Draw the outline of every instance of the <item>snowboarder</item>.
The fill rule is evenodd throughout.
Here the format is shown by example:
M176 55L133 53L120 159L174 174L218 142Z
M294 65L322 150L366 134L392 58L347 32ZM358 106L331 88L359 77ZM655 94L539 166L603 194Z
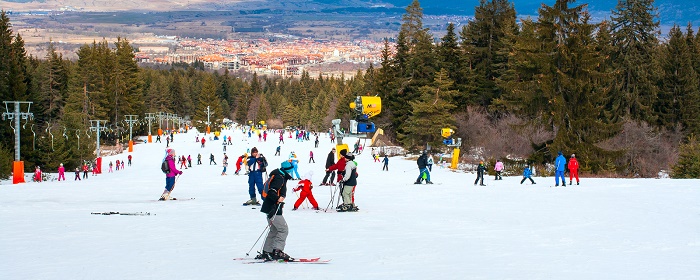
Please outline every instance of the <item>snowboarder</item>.
M480 162L477 168L477 177L474 183L476 186L480 179L481 181L479 185L481 186L485 186L484 181L483 183L484 177L484 173L486 169L486 168L483 161L480 161Z
M530 180L532 184L536 184L532 178L531 179L532 173L532 171L528 165L525 165L525 167L523 171L523 178L520 183L521 184L527 179L529 179Z
M504 168L504 167L503 163L499 160L498 159L494 167L495 175L495 180L502 180L502 178L501 174Z
M564 156L562 151L558 151L558 156L555 161L555 169L556 167L555 176L555 187L559 186L559 178L561 178L562 182L562 186L566 186L565 182L565 178L564 174L566 169L566 160Z
M260 205L256 198L256 194L255 189L257 185L258 194L260 192L261 199L264 198L263 193L263 180L262 173L264 172L264 168L267 166L267 162L265 158L260 155L257 148L253 147L251 150L251 154L247 160L248 172L249 180L248 178L250 200L246 201L243 205Z
M312 205L314 210L319 210L318 204L313 195L312 190L313 189L312 178L313 173L310 171L304 175L304 179L299 182L296 188L293 189L294 192L301 191L299 197L295 203L293 210L297 210L300 205L308 198L309 201Z
M279 260L290 261L295 260L287 254L283 252L286 244L286 239L288 235L288 226L283 216L283 208L287 190L286 183L291 178L290 174L293 167L289 161L283 161L279 169L276 169L271 172L267 190L264 195L264 201L260 211L266 214L267 220L270 230L266 239L263 245L263 250L255 259L272 260Z
M576 177L577 183L578 186L579 184L579 178L578 174L579 164L576 158L575 159L575 154L572 154L569 161L568 166L570 177L570 185L572 185L572 179Z
M414 184L422 184L422 180L424 179L426 180L426 184L433 184L430 179L430 172L427 167L427 151L423 151L421 155L417 160L417 162L418 168L420 172L419 176Z
M325 167L326 169L326 173L322 182L321 186L327 186L334 185L335 173L336 172L328 169L335 164L335 154L336 150L334 147L329 153L327 159ZM330 176L330 181L328 181L328 180Z
M354 161L355 157L351 154L347 154L343 157L345 157L347 161L344 173L342 192L343 204L338 207L337 212L354 212L360 210L354 203L354 196L355 188L357 184L357 180L358 175L357 170L357 165Z
M175 183L175 177L182 174L183 172L176 169L175 158L176 158L176 154L174 149L171 148L166 150L166 156L164 160L167 162L168 170L169 171L166 175L166 182L165 189L159 200L166 200L170 199L171 192L173 191Z
M62 181L61 180L65 181L65 169L62 162L60 165L58 169L58 181Z

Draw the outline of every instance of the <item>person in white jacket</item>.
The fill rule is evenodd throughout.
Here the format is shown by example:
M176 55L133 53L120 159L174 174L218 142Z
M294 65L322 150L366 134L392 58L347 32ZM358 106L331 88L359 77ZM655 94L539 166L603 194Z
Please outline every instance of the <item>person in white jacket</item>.
M434 164L434 160L432 154L433 153L428 153L427 160L427 165L429 172L432 172L432 165Z

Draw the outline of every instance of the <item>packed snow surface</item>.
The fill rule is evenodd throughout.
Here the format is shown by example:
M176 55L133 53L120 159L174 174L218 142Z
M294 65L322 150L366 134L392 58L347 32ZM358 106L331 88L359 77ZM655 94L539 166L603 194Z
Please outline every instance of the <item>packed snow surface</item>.
M414 185L418 172L415 161L398 157L390 158L389 171L382 171L382 163L372 161L369 148L356 159L359 174L355 197L359 213L314 212L306 202L298 211L290 211L297 196L291 190L298 181L289 181L284 215L290 230L285 251L293 257L319 257L332 260L327 264L305 264L283 263L247 264L240 260L252 247L251 258L260 248L262 241L253 246L267 224L258 207L241 206L249 198L247 176L234 174L236 158L255 146L268 158L272 171L294 151L300 159L299 174L313 171L314 194L322 210L328 205L333 187L321 186L326 158L333 144L325 133L320 135L320 147L315 149L313 141L299 142L285 134L280 156L274 156L279 134L271 134L265 143L236 131L224 130L223 134L233 137L233 145L227 147L229 159L228 176L221 176L223 151L221 140L207 141L205 149L195 142L196 131L176 135L172 146L179 155L192 155L193 164L177 181L173 195L181 201L157 201L164 189L165 177L159 168L165 153L165 143L137 144L133 153L133 164L121 170L74 182L72 172L66 172L67 181L0 185L0 279L368 279L700 279L700 180L582 178L580 186L554 187L554 178L535 177L536 185L520 184L521 176L505 177L501 182L487 176L487 186L474 186L475 175L434 167L431 175L434 185ZM149 212L149 216L96 215L91 212ZM104 158L103 170L108 171L107 162L128 159L126 153ZM316 163L308 163L310 150L314 152ZM208 164L211 152L219 165ZM202 155L202 165L196 165L197 153ZM345 138L351 148L356 139ZM41 167L46 171L58 167Z

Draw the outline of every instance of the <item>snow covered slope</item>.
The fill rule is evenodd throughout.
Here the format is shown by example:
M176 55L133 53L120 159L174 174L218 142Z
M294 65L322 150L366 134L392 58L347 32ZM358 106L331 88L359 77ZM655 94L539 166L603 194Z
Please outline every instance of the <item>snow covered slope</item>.
M328 205L331 187L320 186L326 157L333 144L323 133L320 148L314 149L313 141L299 143L285 136L281 157L274 156L278 135L271 135L266 143L244 137L240 131L223 133L234 136L233 146L228 146L229 176L221 176L222 141L208 141L205 149L195 142L195 132L176 135L173 145L179 155L202 156L204 164L185 170L175 187L174 197L193 200L157 202L166 181L159 168L166 144L138 144L133 153L133 167L75 182L72 173L66 174L69 181L0 185L0 279L262 279L450 279L700 279L700 180L640 179L583 179L580 186L552 189L553 178L535 177L537 185L519 184L521 177L506 177L501 182L488 178L486 187L473 186L474 175L434 168L431 176L436 185L412 185L418 175L415 162L391 157L388 173L381 171L381 163L373 163L368 150L357 158L359 175L355 202L361 210L355 213L317 212L308 208L290 212L295 196L290 190L284 214L290 229L285 251L294 257L319 257L333 260L328 264L246 264L232 259L244 257L266 226L265 215L242 204L248 199L247 176L233 176L235 160L249 148L257 146L275 169L294 150L300 158L299 173L314 172L314 194L322 209ZM94 215L90 212L150 212L149 216ZM105 158L105 162L126 159L126 154ZM218 165L208 165L209 153L214 153ZM310 149L314 151L316 163L307 164Z

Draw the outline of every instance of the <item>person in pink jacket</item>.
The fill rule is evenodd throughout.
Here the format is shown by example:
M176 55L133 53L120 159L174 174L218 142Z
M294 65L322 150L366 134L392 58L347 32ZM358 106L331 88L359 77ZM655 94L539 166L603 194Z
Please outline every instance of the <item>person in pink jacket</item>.
M175 150L171 148L166 150L166 156L164 160L167 162L168 169L168 173L166 173L166 184L164 192L159 200L169 200L171 192L173 191L177 175L181 175L183 172L176 169L175 159L176 155Z
M34 180L37 182L42 182L42 174L39 166L37 166L34 173Z
M494 167L495 175L495 180L502 180L501 174L504 168L504 167L503 163L499 160L498 159Z
M60 163L60 165L58 169L58 181L62 181L61 180L65 181L65 169L62 163Z

